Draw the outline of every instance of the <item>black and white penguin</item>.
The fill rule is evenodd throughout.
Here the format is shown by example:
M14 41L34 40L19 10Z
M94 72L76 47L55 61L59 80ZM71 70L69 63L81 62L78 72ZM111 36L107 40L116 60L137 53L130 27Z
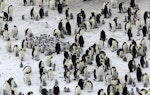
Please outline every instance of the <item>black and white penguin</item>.
M60 54L61 49L60 42L57 42L55 46L55 50L57 54Z
M106 92L105 94L104 89L99 89L97 95L106 95Z
M83 19L84 21L86 19L86 15L84 10L82 8L80 12Z
M122 91L122 95L128 95L128 87L125 85L127 84L125 84Z
M79 79L78 84L80 87L82 91L84 88L84 80L83 79Z
M147 17L146 22L146 26L148 30L150 27L150 17Z
M28 95L33 95L33 92L31 91L26 94Z
M142 30L143 36L144 37L146 37L147 31L148 31L146 26L147 25L143 26Z
M110 21L109 24L110 30L111 32L115 32L116 30L116 26L117 28L115 21Z
M129 49L128 51L128 46L127 42L125 42L122 44L122 48L124 53L128 53Z
M79 69L75 69L74 72L74 78L75 80L79 80L80 76L80 72L81 73Z
M130 72L132 72L136 70L135 60L134 62L134 60L130 60L128 63L128 67Z
M66 25L67 34L70 35L71 35L71 25L69 21L70 20L67 20Z
M83 20L82 14L80 13L78 13L77 16L77 26L80 27L81 27Z
M13 7L13 5L9 5L8 8L8 17L9 21L12 21Z
M23 61L25 56L25 53L23 49L21 48L19 51L19 57L21 61Z
M140 64L142 68L144 68L148 67L148 62L147 64L146 56L141 56L140 59Z
M67 34L65 29L64 26L63 20L61 19L58 25L58 28L62 34Z
M42 86L46 86L47 85L46 80L46 73L44 71L41 76L40 74L40 78L41 84Z
M37 60L39 60L39 46L37 45L35 45L32 50L32 59Z
M45 64L50 67L52 66L52 62L51 61L53 57L52 55L47 55L44 61Z
M133 35L131 29L128 29L127 33L128 35L129 41L132 39L130 38L134 36Z
M3 16L6 21L10 20L9 19L8 17L9 17L7 12L3 11L2 14L3 12Z
M9 38L6 43L6 46L5 47L7 52L12 52L11 40Z
M125 11L125 6L124 2L120 2L119 5L119 13L124 13Z
M116 8L117 6L117 0L111 0L111 4L112 8Z
M111 67L111 75L113 79L119 78L118 77L118 73L116 67L112 66L114 67Z
M123 58L124 57L124 53L123 49L118 49L117 52L117 54L119 58Z
M144 87L148 87L149 83L149 75L146 73L144 73L142 78L144 86Z
M59 95L60 94L60 90L59 86L55 84L53 88L53 94L55 95Z
M49 69L47 73L48 78L49 80L53 80L54 78L54 74L52 69Z
M12 29L12 34L13 38L17 39L18 37L17 38L18 34L18 29L16 25L14 25Z
M85 87L88 92L92 92L93 88L93 83L89 80L87 80L85 84Z
M16 57L19 56L19 49L18 45L14 45L13 50L14 53Z
M140 19L137 19L135 22L136 27L138 31L137 34L138 35L140 35L139 31L140 31L142 27Z
M145 24L146 24L146 20L149 16L149 12L147 11L145 11L143 16Z
M131 23L130 22L126 22L125 24L125 28L126 34L130 28L131 30Z
M135 11L135 17L136 19L140 19L141 11L138 7Z
M141 66L142 65L138 64L136 72L137 81L140 82L142 81L142 71Z
M136 7L135 0L131 0L130 2L130 6L133 8L135 8Z
M131 16L132 13L133 15L133 8L132 7L128 7L127 12L129 17L130 16Z
M54 36L59 39L60 38L62 37L61 34L60 30L56 29L54 29L53 32L53 36Z
M112 80L112 75L108 73L105 75L105 81L106 83L105 84L107 85L111 84Z
M23 73L25 74L29 74L33 71L32 70L31 66L25 66L23 70Z
M57 9L57 10L60 15L63 11L63 4L59 1L58 0Z
M40 18L43 18L44 14L44 8L42 6L39 10L39 14Z
M90 22L88 21L84 21L83 24L84 29L88 32L90 32L91 26Z
M11 90L10 86L8 82L9 81L5 81L3 85L3 95L9 95Z
M31 19L35 19L36 15L36 13L34 7L30 10L30 15Z
M43 5L43 0L37 0L37 3L39 7L42 7Z
M117 50L118 46L118 41L117 40L113 38L109 38L108 42L108 46L111 47L112 51L113 51Z
M103 12L102 13L104 14L104 18L109 18L111 15L110 6L109 2L105 2L103 5Z
M128 71L128 73L126 73L124 79L125 79L125 83L128 85L131 85L133 81L131 77L131 75Z
M67 8L65 11L65 13L66 19L70 19L71 17L70 16L71 12L70 14L70 8Z
M42 88L40 92L42 95L48 95L48 92L46 88Z
M97 13L99 14L96 14L96 18L94 19L96 19L97 27L101 25L105 24L105 22L103 18L101 13Z
M81 88L78 84L75 88L75 95L81 95Z
M80 35L78 39L79 40L78 43L79 41L79 46L82 47L83 47L85 42L84 43L84 39L82 35Z
M100 39L104 41L106 40L106 35L104 30L103 29L100 33Z
M28 85L32 85L31 84L30 74L29 73L25 73L24 76L23 80L24 78L24 83Z
M26 6L27 4L27 0L23 0L23 5Z

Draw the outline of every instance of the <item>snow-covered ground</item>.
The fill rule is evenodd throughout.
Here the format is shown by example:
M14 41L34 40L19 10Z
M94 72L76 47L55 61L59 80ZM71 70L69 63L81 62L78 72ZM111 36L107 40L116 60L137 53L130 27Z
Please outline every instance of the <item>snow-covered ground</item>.
M71 36L65 35L65 38L60 40L63 42L68 42L72 44L74 41L75 36L74 32L76 28L78 30L76 22L76 17L77 13L79 13L81 8L85 10L86 16L86 20L88 20L92 11L96 11L97 13L101 12L102 7L104 0L91 0L84 2L81 1L83 0L69 0L69 3L67 7L64 7L63 12L64 13L60 14L56 10L52 10L48 8L48 4L44 1L44 10L49 12L49 16L39 20L39 21L32 20L30 17L30 11L32 7L34 7L37 12L39 11L39 8L36 1L34 6L23 6L23 0L4 0L6 5L4 11L7 11L7 7L12 4L14 6L13 17L13 21L11 22L7 21L8 25L9 33L12 45L12 48L16 43L20 48L21 46L22 40L25 39L25 31L28 27L29 28L31 29L34 36L38 36L42 34L52 35L53 31L53 30L58 28L58 23L61 19L65 19L65 9L69 7L74 16L74 19L70 20L72 33ZM17 93L22 92L26 95L28 91L33 91L34 95L41 95L39 92L39 87L41 86L40 79L39 69L38 64L39 66L39 61L36 61L32 59L32 55L31 54L32 50L31 49L27 49L26 48L24 61L22 61L23 65L26 66L32 66L31 81L32 84L29 86L24 83L23 76L23 68L20 68L20 66L21 60L12 53L7 52L5 48L6 44L6 42L1 35L0 37L0 91L0 95L2 95L3 91L3 85L5 81L6 80L7 80L11 77L13 77L18 86L17 87ZM106 38L108 39L112 37L118 40L119 44L118 44L121 49L123 42L127 41L128 45L132 42L128 41L128 37L124 29L124 16L127 16L127 14L122 14L118 13L118 8L114 8L116 9L112 9L112 15L113 16L108 19L103 19L105 20L105 24L100 26L100 27L94 29L90 29L89 33L86 31L83 35L85 42L83 49L84 52L87 48L95 43L98 43L100 36L100 30L104 30L106 34ZM64 78L63 59L64 59L63 52L61 52L58 56L55 52L53 55L52 62L56 64L56 71L54 71L54 79L50 82L47 78L46 80L47 84L48 85L43 88L51 89L53 88L55 80L56 79L58 80L60 89L60 95L74 95L75 87L77 85L77 81L74 80L73 72L72 70L71 78L71 82L69 83L65 82L63 76ZM105 41L105 47L104 52L105 50L106 54L110 59L111 66L115 66L119 74L118 73L119 78L123 80L124 82L124 76L128 71L129 73L128 67L128 63L123 61L122 59L118 57L116 51L114 52L113 53L109 47L107 47L107 41ZM98 90L102 88L106 93L107 86L104 81L102 82L98 82L94 81L93 72L92 72L96 67L95 57L92 65L86 65L88 66L88 70L91 74L89 80L92 81L93 85L93 91L91 92L87 92L86 89L82 90L82 95L97 95ZM145 11L149 10L150 0L136 0L136 2L141 10L141 17L142 25L144 25L143 15ZM122 29L116 31L112 33L109 29L109 25L108 23L109 21L114 19L114 17L118 17L118 23L119 21L122 25ZM132 39L134 39L139 44L143 37L141 32L139 37L136 35L137 30L135 26L136 25L132 25L132 31L133 35ZM11 33L12 28L15 24L18 28L18 40L13 39ZM138 83L136 77L136 72L134 71L135 72L131 73L133 79L135 79L136 85L138 87L141 89L145 87L143 87L143 82ZM150 55L149 42L147 41L148 50L147 51L147 58L149 64L150 62ZM148 75L150 75L150 71L149 73L150 67L142 69L143 74L144 73L148 72ZM71 91L68 93L63 92L63 87L69 87ZM39 54L40 60L45 60L45 58L44 54L41 53ZM122 0L125 1L125 4L127 8L129 5L130 0ZM140 63L139 58L139 57L135 59L135 61L136 65ZM45 22L48 22L49 27L45 28L46 25ZM25 15L25 20L22 20L22 15ZM132 87L128 85L128 87L129 92ZM46 70L47 70L51 67L49 67L45 65ZM148 90L150 86L150 83L147 88L144 89ZM118 3L122 1L120 0L116 0L118 1ZM136 91L134 95L137 95ZM147 40L147 37L144 38ZM69 62L71 63L71 59ZM135 92L135 88L134 86L134 90Z

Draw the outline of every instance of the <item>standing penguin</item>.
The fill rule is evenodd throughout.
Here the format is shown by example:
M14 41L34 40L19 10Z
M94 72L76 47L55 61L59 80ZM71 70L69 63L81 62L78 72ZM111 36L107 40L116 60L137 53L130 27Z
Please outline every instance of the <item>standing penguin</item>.
M6 3L5 5L5 0L2 0L0 4L0 12L1 12L5 9Z
M128 67L130 72L132 72L136 70L135 61L134 60L130 60L128 63Z
M18 29L16 25L14 25L14 27L12 29L12 33L13 39L14 37L17 41Z
M144 85L144 87L148 87L149 83L149 77L147 73L146 72L143 76L143 80L142 78Z
M133 8L135 8L136 7L135 2L135 0L131 0L130 2L130 6Z
M128 34L129 42L131 40L132 34L131 29L128 29Z
M8 6L8 17L9 21L12 21L12 17L13 9L13 5L9 5L11 6Z
M128 89L126 85L126 83L123 88L122 95L128 95Z
M82 35L80 35L79 38L79 43L80 47L83 47L84 45L84 39Z
M82 15L83 14L79 13L77 15L77 26L80 27L81 27L83 20Z
M78 84L75 88L75 95L81 95L81 88Z
M109 24L110 30L111 32L115 32L116 30L116 26L117 28L115 21L110 21Z
M81 8L81 12L80 12L83 19L84 21L86 19L86 15L84 10L82 9Z
M56 0L50 0L49 5L50 5L50 9L55 10L56 5L55 4Z
M53 91L54 95L59 95L60 94L60 90L58 85L55 84L53 88Z
M3 95L9 95L10 93L10 91L11 89L9 84L8 81L5 81L3 85Z
M30 15L31 19L35 19L36 15L34 7L30 10Z
M58 13L61 14L63 11L63 7L62 3L59 2L61 1L58 1L57 8Z
M39 11L40 18L43 18L44 14L44 8L42 6Z
M93 83L92 82L88 80L86 83L86 88L88 92L91 92L93 88Z
M111 0L111 4L112 8L116 8L117 6L117 0Z
M70 35L71 35L71 26L69 20L67 20L66 25L67 34Z
M147 31L148 31L146 26L147 25L143 26L142 30L143 36L144 37L146 37Z
M48 74L48 78L50 81L53 80L54 74L53 75L53 70L51 69L49 69L47 73Z
M7 52L11 52L11 42L9 38L6 44L6 48Z
M140 82L141 82L142 78L142 72L140 64L139 63L136 71L137 81Z
M125 6L124 2L120 2L122 3L119 3L119 13L121 13L125 12Z
M57 54L60 54L61 49L60 42L57 42L55 46L55 50Z
M100 34L100 39L104 41L106 40L106 35L104 30L102 30Z
M14 53L16 57L19 56L19 49L18 45L14 45L13 50Z
M83 79L79 79L78 84L80 87L82 91L84 87L84 80Z
M147 11L146 11L144 12L144 16L143 16L145 24L146 24L146 20L149 16L149 12Z
M39 49L38 45L35 45L32 50L32 58L38 61L39 59Z
M66 19L70 19L70 8L67 8L65 11L65 13Z
M25 56L25 53L23 49L21 48L19 51L19 57L21 61L23 61Z

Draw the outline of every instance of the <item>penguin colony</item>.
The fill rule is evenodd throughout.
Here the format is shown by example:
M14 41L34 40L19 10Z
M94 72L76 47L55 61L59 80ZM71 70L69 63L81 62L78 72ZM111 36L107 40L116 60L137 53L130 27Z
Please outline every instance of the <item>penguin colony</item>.
M0 0L0 10L2 14L0 17L0 33L1 37L5 43L5 48L7 53L13 53L13 55L21 61L19 66L22 70L22 79L25 85L29 87L34 85L34 81L33 77L35 72L33 67L28 64L23 64L27 59L26 55L27 57L30 53L31 59L35 61L38 65L36 73L40 76L36 80L39 80L40 84L39 89L39 95L63 95L62 91L65 93L69 93L73 91L74 95L85 95L81 92L85 91L90 94L94 91L99 95L150 95L150 90L149 75L145 70L149 68L149 65L147 57L148 45L148 41L150 41L150 10L145 10L144 14L141 13L140 9L136 0L131 0L127 2L116 0L104 1L101 8L99 12L95 11L91 11L90 16L86 15L86 10L82 9L77 13L72 12L69 4L69 0L23 0L22 4L25 9L32 5L32 9L27 13L31 16L28 18L32 21L36 21L38 22L52 14L48 10L58 12L58 15L64 15L64 18L60 19L58 23L58 27L53 30L51 34L46 34L35 35L32 29L27 27L24 32L23 37L20 37L19 33L24 31L19 31L19 27L15 24L11 29L9 26L10 23L14 21L14 6L12 5L6 6L5 0ZM34 91L30 91L24 92L18 89L21 84L17 83L13 77L11 77L4 81L2 91L0 91L0 95L35 95ZM124 77L120 77L120 73L117 67L113 65L111 56L110 58L107 53L106 49L112 53L117 55L119 59L125 63L128 68L128 71L121 74ZM73 87L61 86L58 77L55 73L59 71L58 67L58 63L55 63L55 57L61 54L63 55L62 66L63 71L61 76L66 84L71 84L74 80L76 83ZM85 34L93 30L99 28L99 40L90 46L85 48L86 41ZM108 37L106 32L114 33L119 31L122 32L123 30L123 35L128 37L123 43L119 42L116 36ZM118 14L123 15L124 22L119 22L119 17L113 17L113 10L117 10ZM106 89L100 87L99 90L95 91L94 87L97 86L95 83L101 83L103 82ZM74 36L74 43L63 41L65 38ZM102 30L103 25L107 25L109 27L109 31ZM76 25L74 31L73 31L71 23L73 20ZM20 44L14 44L14 41L20 40L20 38L23 38ZM28 19L26 15L22 15L21 19L24 21ZM48 22L45 22L45 28L50 28ZM141 83L143 88L136 87L138 83ZM139 37L140 42L134 39L134 36ZM49 82L54 82L50 89L48 86L50 85ZM84 3L93 1L87 0L83 0ZM131 27L136 27L134 31L137 33L133 33L133 28ZM41 58L40 54L44 54L44 58ZM140 18L142 14L143 18ZM7 7L7 11L5 10Z

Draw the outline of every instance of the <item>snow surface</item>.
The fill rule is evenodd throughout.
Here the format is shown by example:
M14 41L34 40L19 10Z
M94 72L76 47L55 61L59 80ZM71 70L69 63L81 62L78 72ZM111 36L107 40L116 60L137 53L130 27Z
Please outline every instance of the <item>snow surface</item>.
M4 10L5 11L7 11L7 7L11 4L14 6L13 18L13 22L8 22L9 31L10 35L11 35L11 29L15 24L18 28L19 32L18 40L13 39L12 36L11 36L11 40L12 46L16 44L18 44L20 48L22 40L25 38L24 32L25 34L25 29L30 28L31 28L32 32L35 36L37 36L41 34L50 34L52 35L53 30L58 28L58 23L60 20L65 18L65 16L64 12L67 7L69 7L74 16L74 19L70 21L72 29L72 35L70 36L65 36L65 38L60 40L66 42L68 41L73 44L75 35L74 34L74 30L77 29L76 18L77 13L80 12L80 8L84 9L87 16L87 21L92 11L100 12L101 11L104 0L92 0L84 2L81 1L83 0L69 0L69 4L68 6L64 8L64 10L62 14L58 14L57 10L53 10L49 9L46 3L44 3L44 9L49 11L49 16L39 20L40 21L31 20L30 17L30 11L33 6L23 6L23 4L22 0L5 0L6 6ZM3 40L2 35L0 38L0 55L1 53L0 60L0 94L2 95L3 91L3 85L5 81L11 77L13 77L18 86L17 89L17 93L22 92L25 94L30 91L33 91L34 95L41 95L39 92L39 88L41 84L40 82L39 75L38 61L33 60L31 54L32 49L27 49L25 53L25 58L23 62L24 67L25 66L31 66L32 68L31 79L32 84L33 85L29 86L24 83L23 76L23 68L19 68L20 62L21 62L19 58L14 56L14 53L10 53L6 51L5 47L6 41ZM97 43L99 39L100 32L103 28L104 29L108 40L111 36L118 40L119 44L119 48L121 48L122 43L126 40L129 45L128 37L125 33L123 19L124 21L124 16L128 14L122 14L118 13L118 8L115 9L112 9L112 17L108 19L104 19L106 23L98 28L94 29L91 29L90 32L84 32L83 36L85 40L85 44L83 49L84 51L90 46L94 44L92 43ZM63 75L64 70L63 67L63 52L60 53L62 54L56 55L58 54L53 54L53 56L52 63L56 63L56 70L54 73L54 80L52 81L47 80L47 86L45 86L45 88L50 89L54 86L55 79L57 79L59 83L60 91L60 95L74 95L75 86L77 85L77 81L73 80L73 74L71 74L71 82L67 84L64 80ZM119 78L121 78L124 82L124 75L128 72L129 72L128 68L128 64L127 62L123 62L123 60L117 56L116 51L112 52L110 48L107 47L107 40L105 43L105 50L104 50L111 61L111 66L115 66L117 70L119 73ZM82 90L82 95L97 95L98 90L102 88L106 91L106 87L105 82L94 82L93 73L89 79L89 80L93 82L93 91L89 93L85 90L87 89ZM109 27L108 21L113 19L116 15L119 19L119 23L120 21L122 25L122 29L115 32L114 33L110 32ZM142 24L144 24L143 15L145 11L149 10L150 0L137 0L136 2L141 10L141 14ZM140 36L136 36L136 32L137 30L133 24L132 26L133 38L139 43L142 38L142 33ZM92 65L88 65L88 70L92 73L93 69L96 68L96 64L94 60ZM65 86L70 88L71 92L67 93L63 92L63 89ZM150 64L150 50L148 45L147 58L147 59ZM142 82L138 83L136 79L136 84L140 89L144 88ZM147 72L149 76L150 75L150 71L149 73L150 68L148 67L149 68L142 69L143 73ZM40 54L40 60L44 60L45 57L44 54ZM129 1L131 0L124 0L127 7L128 5L129 7ZM34 6L36 11L38 12L39 8L37 4ZM49 28L45 28L45 22L47 21L49 25ZM132 78L136 78L135 72L131 73L132 76ZM139 58L136 58L135 63L138 64L139 62ZM25 15L25 20L21 19L22 15ZM132 86L128 86L129 92ZM50 68L45 65L45 66L47 70ZM150 84L149 86L144 89L149 89ZM117 1L121 2L121 0ZM147 44L149 44L148 41ZM135 86L134 89L135 91Z

